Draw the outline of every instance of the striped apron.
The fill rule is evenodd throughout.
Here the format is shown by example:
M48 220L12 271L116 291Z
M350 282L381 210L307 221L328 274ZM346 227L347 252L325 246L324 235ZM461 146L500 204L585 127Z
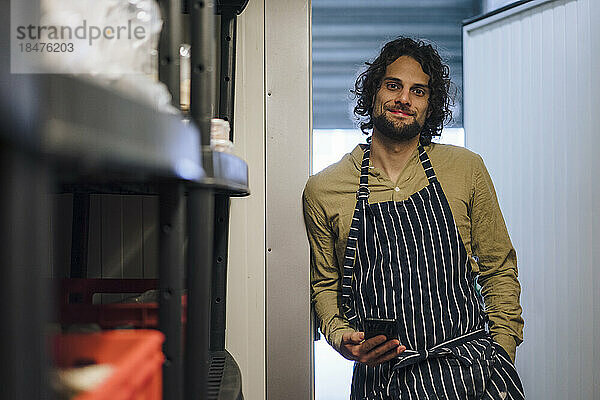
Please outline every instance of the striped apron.
M524 399L523 389L516 371L506 352L491 339L481 297L475 290L475 276L470 267L467 253L455 223L450 207L425 150L419 145L419 156L429 182L428 186L399 202L392 201L370 204L368 182L370 143L365 149L356 204L345 253L342 289L344 313L356 329L363 331L364 318L396 319L400 343L408 348L398 358L374 367L357 362L354 366L351 399Z

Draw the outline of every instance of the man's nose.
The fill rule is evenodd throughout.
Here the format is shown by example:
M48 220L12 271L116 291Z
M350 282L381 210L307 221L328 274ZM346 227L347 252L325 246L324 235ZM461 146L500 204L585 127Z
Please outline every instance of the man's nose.
M402 104L410 105L410 92L408 89L404 88L397 94L395 101Z

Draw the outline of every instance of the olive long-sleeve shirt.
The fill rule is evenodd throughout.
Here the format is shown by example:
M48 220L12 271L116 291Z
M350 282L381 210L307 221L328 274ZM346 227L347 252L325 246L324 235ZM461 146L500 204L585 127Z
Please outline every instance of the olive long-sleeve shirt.
M504 348L514 361L516 348L522 341L523 323L519 299L520 287L517 277L517 267L516 254L509 237L491 179L480 156L464 148L433 143L425 148L450 205L457 226L470 260L471 269L479 275L478 282L481 286L493 338ZM341 280L343 273L343 257L356 200L363 150L358 145L351 153L347 154L338 162L308 179L303 196L305 222L311 249L311 297L317 315L321 322L321 330L330 344L339 351L343 333L353 330L342 313ZM370 195L369 202L402 201L429 184L415 149L395 184L385 173L371 165L369 180Z

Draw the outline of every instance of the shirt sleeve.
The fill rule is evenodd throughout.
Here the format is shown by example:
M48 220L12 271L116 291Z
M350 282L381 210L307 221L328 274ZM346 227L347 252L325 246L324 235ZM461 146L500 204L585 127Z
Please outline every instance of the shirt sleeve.
M320 322L320 327L327 341L339 352L342 340L342 336L345 332L354 331L343 314L341 306L341 280L337 260L335 256L335 236L322 211L309 200L306 188L303 198L305 224L311 251L310 261L311 265L311 299L316 315Z
M516 348L523 340L523 327L522 310L520 304L520 285L517 279L518 275L516 253L512 245L498 202L492 181L481 157L478 155L473 176L473 185L471 223L472 247L473 255L478 257L479 278L477 282L481 285L487 314L489 318L491 334L495 341L505 349L514 363Z

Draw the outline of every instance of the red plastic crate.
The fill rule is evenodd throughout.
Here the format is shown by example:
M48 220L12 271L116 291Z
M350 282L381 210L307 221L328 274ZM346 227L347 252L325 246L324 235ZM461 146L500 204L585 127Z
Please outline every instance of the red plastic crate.
M99 364L109 363L114 367L114 371L99 387L92 391L82 393L76 396L74 400L162 400L162 366L164 358L161 348L165 336L160 332L152 330L116 330L99 333L83 334L68 334L56 336L54 344L54 357L56 365L60 368L68 368L74 366L80 359L93 360Z

